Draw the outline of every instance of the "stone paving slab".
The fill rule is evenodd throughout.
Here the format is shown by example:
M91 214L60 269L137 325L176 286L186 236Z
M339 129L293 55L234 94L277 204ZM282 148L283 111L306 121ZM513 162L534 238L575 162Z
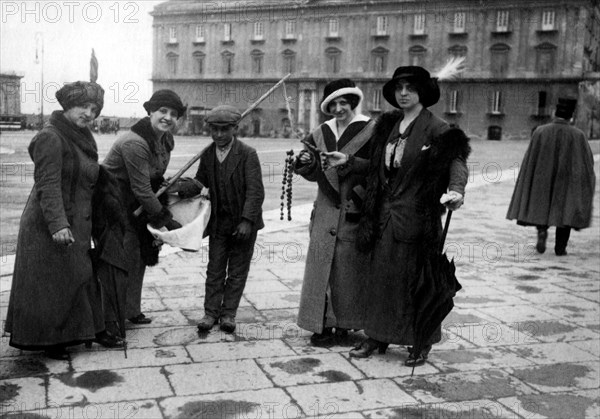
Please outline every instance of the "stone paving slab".
M80 404L130 401L142 399L151 399L172 396L173 391L162 368L137 368L110 370L106 369L83 372L71 372L50 377L48 385L48 406L57 406Z
M191 357L194 362L203 362L248 359L283 357L296 355L294 351L281 340L267 340L263 341L249 341L227 342L196 344L187 345L186 348Z
M71 356L71 367L77 371L91 371L104 369L117 370L125 368L148 367L155 367L167 365L192 363L192 359L184 347L179 346L152 348L137 349L128 348L126 358L123 350L82 351Z
M336 353L329 353L325 354L318 354L299 358L297 356L278 358L256 359L261 368L277 386L288 387L303 384L332 383L344 381L359 380L365 376L342 356Z
M0 418L9 413L46 408L46 400L45 377L24 377L19 378L0 380Z
M416 403L416 400L402 390L391 379L377 379L373 380L367 380L287 387L288 391L292 397L300 406L307 417L326 417L330 414L342 414L348 412L377 409L410 403Z
M513 352L526 359L536 364L548 364L595 361L598 362L598 355L595 356L568 343L553 342L553 343L532 344L525 346L514 347L510 348ZM517 366L513 364L512 366Z
M197 363L189 365L175 365L164 367L165 371L176 394L181 396L197 394L217 393L266 388L273 387L273 384L253 360L235 360L231 361L206 362L201 364Z
M79 419L102 418L124 418L147 419L154 419L163 417L158 404L155 400L137 400L139 401L117 402L100 404L96 403L87 404L84 406L73 406L61 407L57 405L52 405L28 411L16 410L14 415L8 414L7 418L21 419L28 418L34 419L41 418L57 418Z
M509 368L510 374L542 393L562 392L571 391L575 388L582 389L596 389L600 388L600 365L597 361L595 362L554 364L548 365L538 365L526 368Z
M499 402L524 418L538 419L553 418L551 419L566 418L578 418L595 419L600 417L600 403L598 400L598 391L577 391L561 393L526 395L499 399Z
M160 401L160 405L164 412L164 418L179 418L183 419L192 418L206 419L213 418L217 419L226 418L300 418L300 409L282 389L264 389L266 390L230 392L216 394L166 398Z
M514 353L518 351L510 351L506 348L496 347L490 347L488 348L467 349L459 351L432 351L428 361L441 371L446 372L467 371L480 370L488 368L501 368L508 365L515 366L523 366L532 365L534 362Z
M498 402L491 400L470 400L459 402L446 402L426 404L407 404L394 408L363 412L364 417L371 419L432 418L513 418L515 414Z
M523 394L534 394L538 392L518 379L499 369L483 369L478 372L471 371L463 372L463 371L446 374L411 377L403 377L394 379L405 391L417 400L423 403L442 403L448 401L461 402L476 399L487 399L494 400L500 398Z

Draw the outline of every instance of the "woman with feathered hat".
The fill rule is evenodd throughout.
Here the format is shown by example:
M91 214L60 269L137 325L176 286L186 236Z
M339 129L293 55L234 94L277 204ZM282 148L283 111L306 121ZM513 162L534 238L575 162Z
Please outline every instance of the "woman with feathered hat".
M413 306L412 292L418 280L426 253L437 249L441 234L441 216L445 208L440 203L441 195L446 194L445 206L453 211L462 205L468 174L466 163L470 150L468 139L460 129L451 127L427 109L439 101L440 93L436 78L432 78L425 68L414 66L404 66L396 69L392 78L383 86L383 95L390 104L400 110L383 113L377 120L373 136L365 201L357 235L357 246L367 252L372 251L372 262L366 290L366 306L363 331L369 337L349 353L353 357L368 357L376 348L383 354L389 344L415 345L413 323L417 308ZM441 331L439 327L418 359L411 354L405 364L410 366L423 364L432 345L441 339ZM444 78L456 73L458 63L453 62L443 69L437 77Z
M356 251L354 244L360 211L360 198L353 193L364 183L368 162L368 140L371 135L373 125L369 118L357 112L363 97L362 91L349 79L340 79L330 82L325 86L321 109L324 114L332 117L306 138L307 147L299 155L295 165L295 171L308 180L318 183L318 191L309 227L310 237L298 316L298 324L301 328L314 332L311 341L313 345L322 346L335 343L336 338L345 336L348 329L362 329L362 310L360 306L361 297L364 293L362 278L366 273L367 257ZM325 153L338 155L339 166L335 168L326 166Z
M99 177L99 170L97 146L89 127L103 109L104 90L98 83L78 81L64 85L55 95L63 110L53 112L48 123L31 141L28 150L34 164L34 185L21 218L11 293L5 327L6 332L10 333L10 346L26 350L44 350L49 358L65 360L69 358L66 347L85 342L95 341L105 346L119 346L121 342L105 332L99 283L94 276L90 254L92 202L93 192Z

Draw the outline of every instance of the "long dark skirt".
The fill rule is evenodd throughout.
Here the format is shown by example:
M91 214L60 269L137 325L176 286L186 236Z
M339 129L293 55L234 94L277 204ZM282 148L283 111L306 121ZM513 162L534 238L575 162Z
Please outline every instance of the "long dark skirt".
M104 318L106 323L116 323L118 327L118 335L125 339L125 329L127 291L127 281L128 277L127 272L115 266L104 261L100 260L98 263L97 274L102 287L102 298L104 313ZM111 333L116 331L110 330Z
M367 307L365 314L365 326L364 331L367 336L382 342L404 345L414 345L414 321L416 310L413 303L412 297L414 289L418 281L423 262L422 247L421 243L405 243L394 240L392 227L389 223L384 230L381 238L374 249L366 301ZM439 327L427 344L438 343L441 339L441 327Z

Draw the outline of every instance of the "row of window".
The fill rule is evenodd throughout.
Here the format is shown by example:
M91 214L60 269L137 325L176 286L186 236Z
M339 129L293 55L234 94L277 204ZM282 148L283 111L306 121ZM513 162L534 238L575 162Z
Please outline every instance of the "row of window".
M501 77L508 74L510 61L509 59L510 45L500 43L490 46L490 67L493 77ZM536 53L535 69L538 74L545 75L553 74L555 67L557 46L549 43L544 43L535 47ZM388 62L389 50L380 46L371 51L371 71L382 74L388 72ZM340 73L340 67L342 51L335 47L330 47L325 50L326 69L328 73ZM408 49L410 65L427 67L425 61L427 49L419 44ZM287 73L294 73L296 69L296 52L287 49L282 52L283 64L282 72ZM253 74L262 74L264 67L264 53L260 50L256 49L250 52ZM227 50L221 53L222 61L222 73L227 74L233 74L235 53ZM206 54L201 51L195 51L193 55L195 65L194 74L204 74ZM178 69L179 55L171 51L167 56L169 75L178 75ZM467 57L467 47L463 45L454 45L447 50L449 54L456 57Z
M505 100L503 92L499 90L493 90L488 93L488 114L500 116L504 114L504 102ZM447 90L446 113L451 114L457 114L461 113L461 96L462 94L460 90ZM537 95L537 105L533 116L541 117L545 117L549 116L549 110L547 104L547 92L541 90ZM372 93L372 98L370 111L382 111L382 89L375 89Z
M510 32L510 12L504 10L496 12L495 32ZM552 10L543 10L540 29L543 31L550 31L555 30L555 12ZM466 26L467 16L466 12L455 12L453 22L453 33L459 34L466 33ZM375 36L388 36L391 34L389 30L389 16L377 16ZM413 15L413 35L424 35L426 26L426 13ZM286 20L284 27L284 39L296 39L296 20ZM330 18L327 23L328 25L328 37L335 38L340 37L339 24L339 19L335 18ZM253 40L258 41L264 40L265 32L264 21L254 22L253 35ZM195 37L194 42L199 43L205 42L206 28L204 24L198 24L195 29ZM223 36L222 41L228 42L232 40L232 23L223 23ZM173 44L178 42L177 27L169 27L168 42Z

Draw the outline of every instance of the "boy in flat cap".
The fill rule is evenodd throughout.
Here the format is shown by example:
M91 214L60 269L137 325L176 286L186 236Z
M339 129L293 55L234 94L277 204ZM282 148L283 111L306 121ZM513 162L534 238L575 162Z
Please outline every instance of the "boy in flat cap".
M256 150L237 139L238 125L241 118L240 112L232 106L224 105L215 108L209 112L206 119L213 141L201 154L200 164L195 179L209 189L211 204L211 216L205 232L209 237L209 259L207 268L204 309L205 315L198 325L199 331L209 331L219 320L221 330L231 334L236 328L235 317L245 287L258 230L263 228L262 209L264 194L260 164ZM194 195L200 192L197 185L195 189L187 182L186 190L178 189L185 196Z

